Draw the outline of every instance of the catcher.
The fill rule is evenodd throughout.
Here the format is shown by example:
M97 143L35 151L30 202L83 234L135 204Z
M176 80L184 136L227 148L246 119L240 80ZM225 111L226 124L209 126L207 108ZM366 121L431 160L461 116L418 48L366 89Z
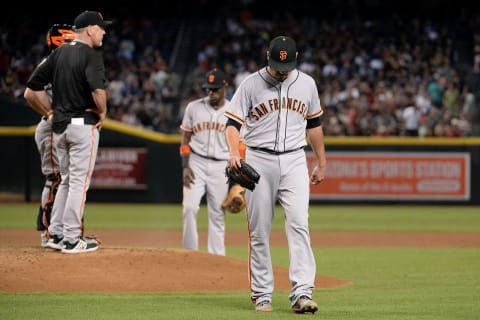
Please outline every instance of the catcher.
M59 160L53 147L53 137L51 127L51 114L50 112L49 117L42 117L35 130L35 142L41 158L41 169L42 173L45 177L45 182L41 197L41 203L37 217L37 230L41 232L41 246L45 248L48 240L48 227L50 223L50 217L57 190L61 180L59 169ZM62 45L71 41L76 37L71 25L63 24L54 24L48 31L46 35L46 40L49 50L51 51ZM50 85L45 89L51 98L51 86Z

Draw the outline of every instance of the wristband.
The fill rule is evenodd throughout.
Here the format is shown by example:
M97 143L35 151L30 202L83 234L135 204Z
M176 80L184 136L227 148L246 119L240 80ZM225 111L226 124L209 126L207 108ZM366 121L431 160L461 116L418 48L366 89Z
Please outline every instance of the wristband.
M191 150L190 146L188 145L181 145L180 148L180 155L182 156L186 155L190 155L192 151Z

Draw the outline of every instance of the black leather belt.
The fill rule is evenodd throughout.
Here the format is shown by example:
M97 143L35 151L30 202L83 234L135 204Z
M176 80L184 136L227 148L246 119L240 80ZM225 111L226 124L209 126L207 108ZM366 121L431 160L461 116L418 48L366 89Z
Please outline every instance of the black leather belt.
M85 112L83 116L77 117L72 117L72 119L75 118L83 118L83 120L84 124L91 125L92 125L96 124L99 120L99 119L98 115L93 112Z
M257 147L253 147L249 146L247 147L253 150L264 152L275 155L278 155L285 154L297 151L304 149L304 147L303 146L295 149L284 151L276 151L265 148Z
M205 156L200 154L196 152L192 149L192 153L193 153L203 158L215 161L228 161L226 160L220 159L212 157Z

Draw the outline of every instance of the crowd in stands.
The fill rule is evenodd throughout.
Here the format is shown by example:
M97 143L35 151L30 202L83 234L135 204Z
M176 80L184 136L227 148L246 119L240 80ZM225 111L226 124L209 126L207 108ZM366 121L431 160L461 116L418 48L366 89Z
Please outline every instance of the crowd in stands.
M475 91L479 84L466 82L469 72L462 72L454 66L464 64L475 73L480 72L473 67L474 60L460 61L458 56L469 56L458 50L465 50L464 35L458 33L466 30L478 30L478 20L467 20L468 28L460 28L458 20L449 24L412 18L406 21L399 18L386 20L334 19L330 21L307 18L298 21L292 17L280 21L255 19L247 15L242 19L229 19L219 29L225 32L206 41L203 50L199 52L197 69L193 73L194 87L199 86L199 74L216 64L231 75L231 94L244 76L264 65L265 50L271 35L287 33L296 39L300 54L298 68L314 77L318 85L322 104L326 111L323 124L326 136L433 136L462 137L474 135L479 115Z
M279 34L287 34L296 40L299 52L298 69L311 75L316 80L322 105L325 110L323 125L326 136L420 136L457 137L480 136L479 122L480 88L476 75L480 75L480 16L467 15L446 21L411 17L405 19L395 15L384 18L366 19L359 17L320 19L307 17L300 19L288 14L280 17L258 18L251 11L245 10L218 17L216 21L205 21L211 31L206 34L197 34L200 49L191 53L186 73L180 73L169 66L170 54L162 47L161 28L155 20L126 21L111 28L105 39L104 50L108 81L109 105L108 117L128 124L164 133L178 133L183 111L188 102L205 94L201 87L206 72L216 65L229 75L229 86L227 94L230 99L242 78L266 65L265 55L270 39ZM8 41L10 30L0 30L0 93L21 101L26 80L37 63L47 54L44 35L40 32L27 48L16 48Z

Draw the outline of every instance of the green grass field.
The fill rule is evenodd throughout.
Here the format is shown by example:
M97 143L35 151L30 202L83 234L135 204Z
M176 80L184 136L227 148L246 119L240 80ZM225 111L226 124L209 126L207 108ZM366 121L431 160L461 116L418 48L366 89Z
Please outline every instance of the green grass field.
M276 291L273 298L274 312L267 314L255 313L248 297L249 292L232 292L156 294L41 293L15 294L0 292L0 320L18 319L61 320L90 319L206 319L292 319L300 317L313 317L321 319L410 320L471 320L480 318L480 248L334 247L314 247L318 274L353 282L352 286L333 289L316 289L313 296L321 309L314 315L297 315L290 312L287 292ZM323 230L382 231L478 232L480 237L480 208L457 206L318 206L311 207L311 230L316 233ZM181 229L181 209L179 205L102 204L86 203L86 224L88 229ZM0 204L0 233L5 229L33 229L37 204ZM288 268L288 250L283 247L272 247L272 257L274 265ZM241 215L227 215L227 231L245 229L245 216ZM246 259L247 247L228 247L227 254L232 257ZM274 229L283 230L283 220L280 208L274 223ZM206 229L206 212L203 206L199 216L199 228Z

